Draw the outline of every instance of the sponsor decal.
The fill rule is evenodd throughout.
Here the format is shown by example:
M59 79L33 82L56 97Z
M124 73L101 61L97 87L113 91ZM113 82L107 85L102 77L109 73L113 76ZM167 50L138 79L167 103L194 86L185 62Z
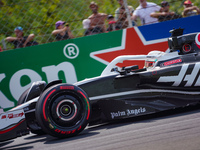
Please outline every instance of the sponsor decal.
M52 129L54 129L54 126L50 123L49 122L49 127Z
M64 131L57 129L54 130L54 131L61 134L71 134L72 132L72 131ZM73 130L73 134L75 131Z
M188 87L193 85L196 86L200 86L200 78L199 74L200 66L200 62L197 63L193 66L192 71L191 73L187 73L189 65L190 64L184 64L181 68L178 75L174 76L161 76L158 80L157 82L173 82L172 86L179 86L180 84L184 84L185 87Z
M9 79L8 76L4 73L0 73L0 83L3 83L4 80L9 80L9 83L8 83L11 95L17 100L26 89L29 88L34 81L40 81L42 80L42 76L37 72L35 70L29 69L22 69L15 72ZM75 70L75 68L73 64L69 62L61 62L60 64L56 65L44 66L39 69L44 73L46 80L47 78L47 82L50 82L54 80L58 80L59 78L58 74L60 72L64 73L64 77L68 84L69 83L73 83L77 82L77 76ZM0 99L1 97L0 103L0 107L3 108L13 107L14 105L14 103L10 101L7 97L6 93L2 93L4 92L1 90L0 91ZM30 83L25 86L22 86L20 83L23 77L28 77L30 81Z
M113 112L109 113L111 114L111 118L113 119L125 116L138 115L142 113L145 113L146 112L146 108L142 107L134 109L128 109L125 111L121 111Z
M75 129L70 131L64 131L57 129L53 130L56 132L62 134L72 134L76 132L76 131L81 129L81 125L80 127L77 128L79 129Z
M22 112L20 113L16 113L18 114L11 113L6 115L2 115L1 119L7 119L5 118L11 119L21 117L25 114Z
M72 86L60 86L61 91L63 89L68 89L73 90L75 88Z
M111 112L111 117L112 119L117 118L122 116L126 116L126 111L120 111L116 112Z
M181 63L183 61L180 59L175 59L177 60L173 60L165 62L160 65L161 67L164 66L168 66L174 64Z
M153 71L152 74L153 75L157 75L157 71Z
M70 59L75 59L79 54L79 50L78 46L73 43L71 43L67 44L63 49L63 52L66 57Z
M127 116L134 115L138 115L138 114L146 112L146 108L144 108L140 107L139 109L135 109L131 110L127 109Z
M2 119L6 119L7 117L8 116L4 115L0 118Z
M0 127L0 134L1 134L11 131L18 126L23 122L25 121L25 115L23 110L21 109L22 110L18 110L7 112L6 112L0 115L0 122L1 120Z
M140 55L142 49L142 53L146 53L146 54L154 49L159 49L159 50L164 52L165 51L168 49L168 45L167 38L163 39L153 40L146 41L146 36L145 38L137 27L132 27L134 28L124 29L123 31L121 45L116 47L112 47L107 49L102 49L104 50L97 51L90 53L90 56L94 59L107 65L110 62L115 58L118 56L125 55ZM133 63L132 61L126 61L118 64L116 65L120 67L133 65ZM143 61L135 61L133 62L137 64L140 66L138 67L143 67L144 63ZM137 48L136 48L134 43L138 43L137 44ZM150 59L153 56L149 56ZM135 49L134 51L132 50ZM133 41L134 38L134 42Z
M192 48L190 44L184 44L182 48L183 51L186 52L190 52Z
M195 42L198 48L200 48L200 33L198 33L195 38Z

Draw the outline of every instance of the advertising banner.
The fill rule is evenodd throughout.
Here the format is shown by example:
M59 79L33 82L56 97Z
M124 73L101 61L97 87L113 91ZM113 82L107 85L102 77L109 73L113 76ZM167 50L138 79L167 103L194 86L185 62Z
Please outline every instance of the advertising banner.
M5 51L0 53L0 108L7 110L15 106L20 95L28 88L29 88L34 81L43 81L50 82L54 80L61 79L65 82L72 83L88 78L99 76L108 63L112 61L116 57L122 55L131 55L148 54L150 51L155 50L166 51L168 48L168 44L167 39L170 35L169 30L180 27L185 29L184 34L196 32L200 32L199 23L200 25L200 15L192 17L184 18L165 22L149 25L125 29L101 34L66 40L24 48ZM141 69L145 62L126 62L123 64L118 64L118 66L131 65L137 64Z

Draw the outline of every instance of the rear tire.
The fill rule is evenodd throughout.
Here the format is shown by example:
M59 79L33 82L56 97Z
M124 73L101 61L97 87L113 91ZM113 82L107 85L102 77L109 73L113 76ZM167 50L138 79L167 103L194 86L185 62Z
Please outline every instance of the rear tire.
M67 84L60 84L49 88L43 92L38 101L36 105L36 118L39 124L45 132L51 135L56 137L63 138L74 136L78 134L85 128L88 123L90 114L90 104L88 98L86 94L83 90L76 86Z

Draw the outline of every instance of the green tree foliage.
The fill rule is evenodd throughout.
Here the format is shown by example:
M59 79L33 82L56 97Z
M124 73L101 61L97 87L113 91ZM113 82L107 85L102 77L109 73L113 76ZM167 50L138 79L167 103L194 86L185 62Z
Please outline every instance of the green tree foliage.
M82 23L83 19L84 19L91 15L91 10L89 9L89 5L92 0L0 0L0 41L8 36L15 36L13 31L16 26L22 26L24 30L25 35L32 33L36 34L35 40L41 44L55 41L55 38L50 34L55 28L55 22L59 20L63 20L69 23L72 32L75 37L79 37L83 36L84 31ZM99 7L99 12L110 14L114 15L115 10L119 7L117 0L93 0L98 3ZM171 10L181 14L183 8L182 3L183 5L184 0L171 0ZM132 5L135 9L139 4L139 0L128 0L128 5ZM154 3L160 4L163 0L155 0ZM193 3L198 6L200 0L197 0Z

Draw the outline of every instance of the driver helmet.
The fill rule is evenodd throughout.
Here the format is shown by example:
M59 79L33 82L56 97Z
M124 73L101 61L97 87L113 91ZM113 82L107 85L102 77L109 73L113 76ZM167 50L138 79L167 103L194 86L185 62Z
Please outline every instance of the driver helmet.
M153 61L145 61L145 68L148 68L153 67L156 61L157 60Z
M164 52L160 51L152 51L148 53L147 56L156 56L154 57L149 57L149 58L145 60L145 68L149 68L154 66L157 61L157 60L160 56L164 54Z

